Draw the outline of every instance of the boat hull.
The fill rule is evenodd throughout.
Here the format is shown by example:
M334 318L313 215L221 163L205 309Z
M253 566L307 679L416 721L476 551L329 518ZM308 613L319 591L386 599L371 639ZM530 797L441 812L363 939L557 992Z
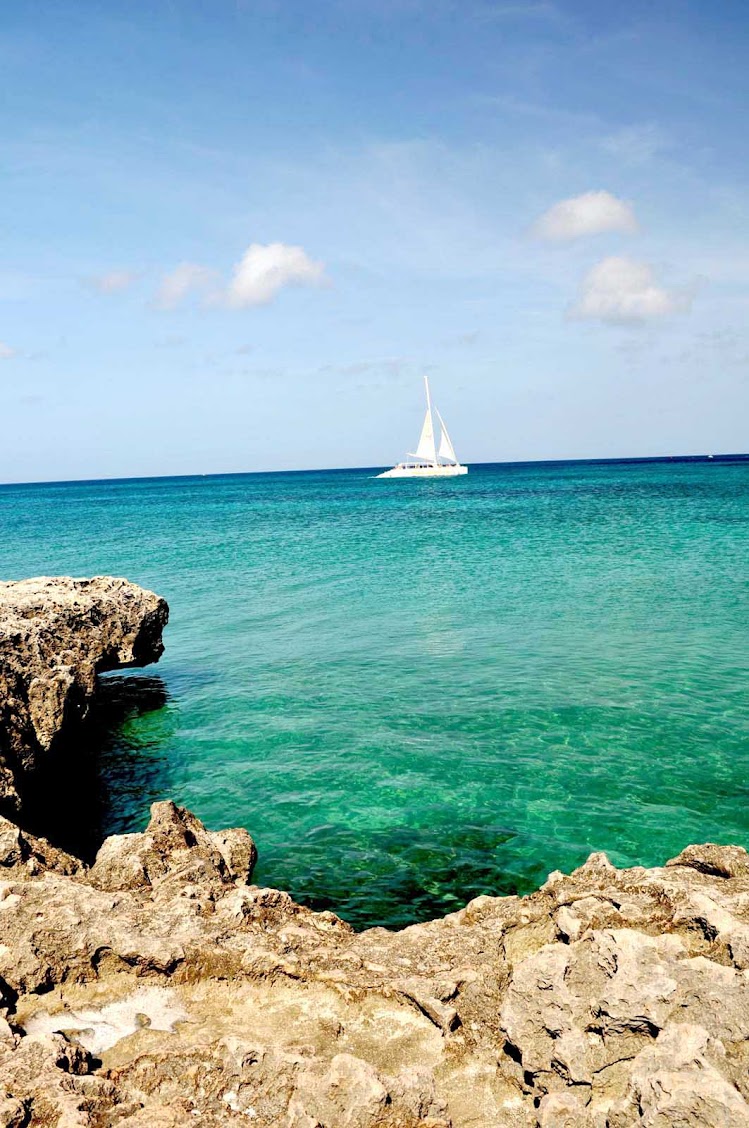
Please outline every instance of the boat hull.
M375 477L380 478L441 478L461 476L468 473L468 467L463 465L419 466L399 465Z

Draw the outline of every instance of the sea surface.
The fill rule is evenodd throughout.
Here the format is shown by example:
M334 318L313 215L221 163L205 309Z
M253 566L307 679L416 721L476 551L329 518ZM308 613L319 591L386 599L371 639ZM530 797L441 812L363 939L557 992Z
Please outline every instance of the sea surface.
M101 728L97 761L101 785L90 812L108 833L143 828L151 800L168 796L192 809L211 828L245 825L259 844L258 882L288 889L305 904L334 909L354 924L396 927L454 909L477 894L531 890L552 870L576 867L595 849L619 864L659 864L693 841L749 843L749 461L479 465L456 481L374 481L369 470L93 482L0 487L0 577L112 574L125 576L166 596L172 610L165 656L142 675L108 678L112 709Z

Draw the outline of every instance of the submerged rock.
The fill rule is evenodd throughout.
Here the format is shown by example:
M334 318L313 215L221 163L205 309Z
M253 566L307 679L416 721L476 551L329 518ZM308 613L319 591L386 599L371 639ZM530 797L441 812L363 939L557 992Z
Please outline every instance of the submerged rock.
M126 580L107 577L76 579L61 577L0 583L0 809L11 816L22 811L24 793L36 772L61 741L85 718L95 693L97 673L156 662L163 651L161 635L169 615L166 601Z

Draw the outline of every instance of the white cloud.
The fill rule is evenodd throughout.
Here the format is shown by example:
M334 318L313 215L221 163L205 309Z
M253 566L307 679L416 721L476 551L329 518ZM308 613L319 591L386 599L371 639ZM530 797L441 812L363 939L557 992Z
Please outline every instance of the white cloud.
M657 283L651 265L622 256L612 256L604 259L594 266L584 278L579 302L570 310L570 315L577 318L592 319L618 324L632 324L645 322L688 309L691 297L685 292L668 291Z
M99 292L103 294L111 294L123 291L129 288L135 281L137 276L134 272L125 270L115 270L102 275L92 277L89 281L91 286Z
M323 281L324 264L310 259L302 247L276 243L266 245L252 243L236 267L231 281L221 300L231 307L240 308L266 304L271 301L282 288L288 285L318 285Z
M247 249L235 268L227 286L219 285L217 272L207 267L187 262L182 263L163 278L155 302L158 309L173 310L192 294L200 293L207 304L227 306L231 308L244 308L267 304L274 299L281 289L290 285L321 285L324 281L324 264L311 260L302 247L280 243L262 244L253 243Z
M5 343L0 342L0 360L10 359L16 355L16 351Z
M605 190L587 192L575 197L559 201L541 216L533 226L532 232L537 238L555 242L569 241L582 237L612 231L634 233L639 229L631 204L614 196Z
M164 276L156 296L156 304L159 309L166 310L171 310L175 308L194 291L201 291L205 292L215 279L215 272L206 267L184 261L176 267L172 272Z

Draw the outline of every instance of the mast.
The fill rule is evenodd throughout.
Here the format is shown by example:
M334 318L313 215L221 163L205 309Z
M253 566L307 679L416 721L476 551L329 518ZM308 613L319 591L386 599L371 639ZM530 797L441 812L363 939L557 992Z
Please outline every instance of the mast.
M428 375L424 374L424 378L427 404L427 412L433 432L433 422L431 401L429 384L428 379ZM434 461L435 465L438 465L438 460L436 448L436 443L435 445L435 456Z

